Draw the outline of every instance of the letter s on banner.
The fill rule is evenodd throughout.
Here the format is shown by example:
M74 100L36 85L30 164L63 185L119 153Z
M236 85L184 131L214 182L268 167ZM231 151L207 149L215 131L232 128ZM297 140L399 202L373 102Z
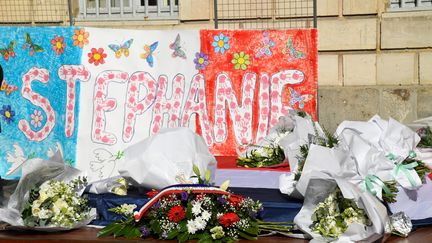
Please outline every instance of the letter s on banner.
M28 122L24 119L20 120L18 124L19 129L23 132L26 137L30 140L39 142L43 140L50 134L52 130L55 125L55 114L53 109L48 99L42 96L37 93L33 92L31 85L33 80L37 80L43 83L47 83L50 77L48 69L40 69L33 66L27 73L23 75L22 79L23 83L21 91L22 96L27 99L33 104L41 108L46 114L47 120L44 126L38 131L33 131L30 126Z

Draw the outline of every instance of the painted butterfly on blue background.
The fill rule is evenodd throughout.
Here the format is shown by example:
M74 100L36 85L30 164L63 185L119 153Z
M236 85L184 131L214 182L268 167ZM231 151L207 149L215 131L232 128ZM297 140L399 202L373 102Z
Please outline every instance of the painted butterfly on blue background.
M291 62L295 60L296 59L303 59L305 58L305 54L302 51L298 50L294 47L294 43L292 37L290 36L289 38L286 47L281 51L285 54L288 54L289 56L288 61Z
M174 50L173 54L172 52L172 57L179 57L185 59L186 59L186 54L184 50L182 48L180 44L180 36L178 33L177 36L174 42L169 45L170 49Z
M14 46L15 48L15 41L11 41L7 47L5 48L1 48L0 50L0 54L3 56L4 60L8 61L10 57L15 57Z
M34 52L42 52L45 50L41 46L34 43L33 42L31 39L30 35L27 32L26 35L26 42L23 47L25 50L29 49L29 55L32 56L36 53Z
M132 43L133 43L133 39L129 39L131 40L128 40L122 44L121 45L113 44L108 45L111 50L115 52L115 54L116 58L120 58L122 55L122 54L126 57L130 56L129 55L129 49Z
M144 47L143 47L145 52L140 55L141 58L146 60L149 66L152 67L153 67L154 63L153 58L153 53L156 49L158 45L158 42L154 42L154 43L149 46L150 45L144 45Z
M304 107L305 102L312 100L313 96L314 95L309 94L301 95L296 91L293 88L289 87L289 90L291 95L290 102L290 106L293 107L297 102L299 105L299 109L303 109Z
M264 32L263 35L263 47L259 49L255 56L257 58L258 58L265 55L270 56L273 54L270 48L271 48L275 46L275 42L270 39L269 34L268 32Z

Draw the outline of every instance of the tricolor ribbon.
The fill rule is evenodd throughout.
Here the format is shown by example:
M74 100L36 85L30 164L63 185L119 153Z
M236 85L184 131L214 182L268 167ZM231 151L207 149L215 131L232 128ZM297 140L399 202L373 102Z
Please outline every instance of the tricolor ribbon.
M173 194L179 194L177 193L187 192L197 194L203 193L212 194L230 195L232 194L219 188L205 185L196 185L191 184L191 185L186 184L184 185L175 185L167 187L163 189L157 194L153 197L144 205L142 207L139 211L135 211L134 214L135 221L138 222L147 211L149 209L158 201L165 196Z

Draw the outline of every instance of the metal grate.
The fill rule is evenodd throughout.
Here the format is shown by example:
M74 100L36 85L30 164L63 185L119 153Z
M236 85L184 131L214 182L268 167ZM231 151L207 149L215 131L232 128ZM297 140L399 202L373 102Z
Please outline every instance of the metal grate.
M215 18L215 28L228 29L265 29L272 28L276 29L299 28L311 28L316 27L316 0L214 0Z
M390 3L390 9L393 10L431 10L432 8L432 0L391 0Z
M80 20L125 20L160 19L178 19L178 0L79 0L79 5L80 13L77 19Z
M26 25L57 25L65 23L69 21L69 10L68 0L0 0L0 25L9 25L13 24Z

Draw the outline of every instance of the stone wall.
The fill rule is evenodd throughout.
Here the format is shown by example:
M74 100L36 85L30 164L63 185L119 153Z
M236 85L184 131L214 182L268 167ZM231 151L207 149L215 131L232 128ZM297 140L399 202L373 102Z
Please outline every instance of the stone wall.
M318 100L319 108L319 120L328 130L333 131L341 121L348 119L361 120L366 120L375 114L379 114L384 118L392 117L401 121L408 123L414 120L432 115L432 11L420 11L400 12L388 10L388 0L318 0L318 47L319 51L318 72L319 95ZM129 26L136 28L213 28L213 0L182 0L180 7L180 19L179 23L159 22L136 23ZM238 22L233 21L232 28L240 28Z

